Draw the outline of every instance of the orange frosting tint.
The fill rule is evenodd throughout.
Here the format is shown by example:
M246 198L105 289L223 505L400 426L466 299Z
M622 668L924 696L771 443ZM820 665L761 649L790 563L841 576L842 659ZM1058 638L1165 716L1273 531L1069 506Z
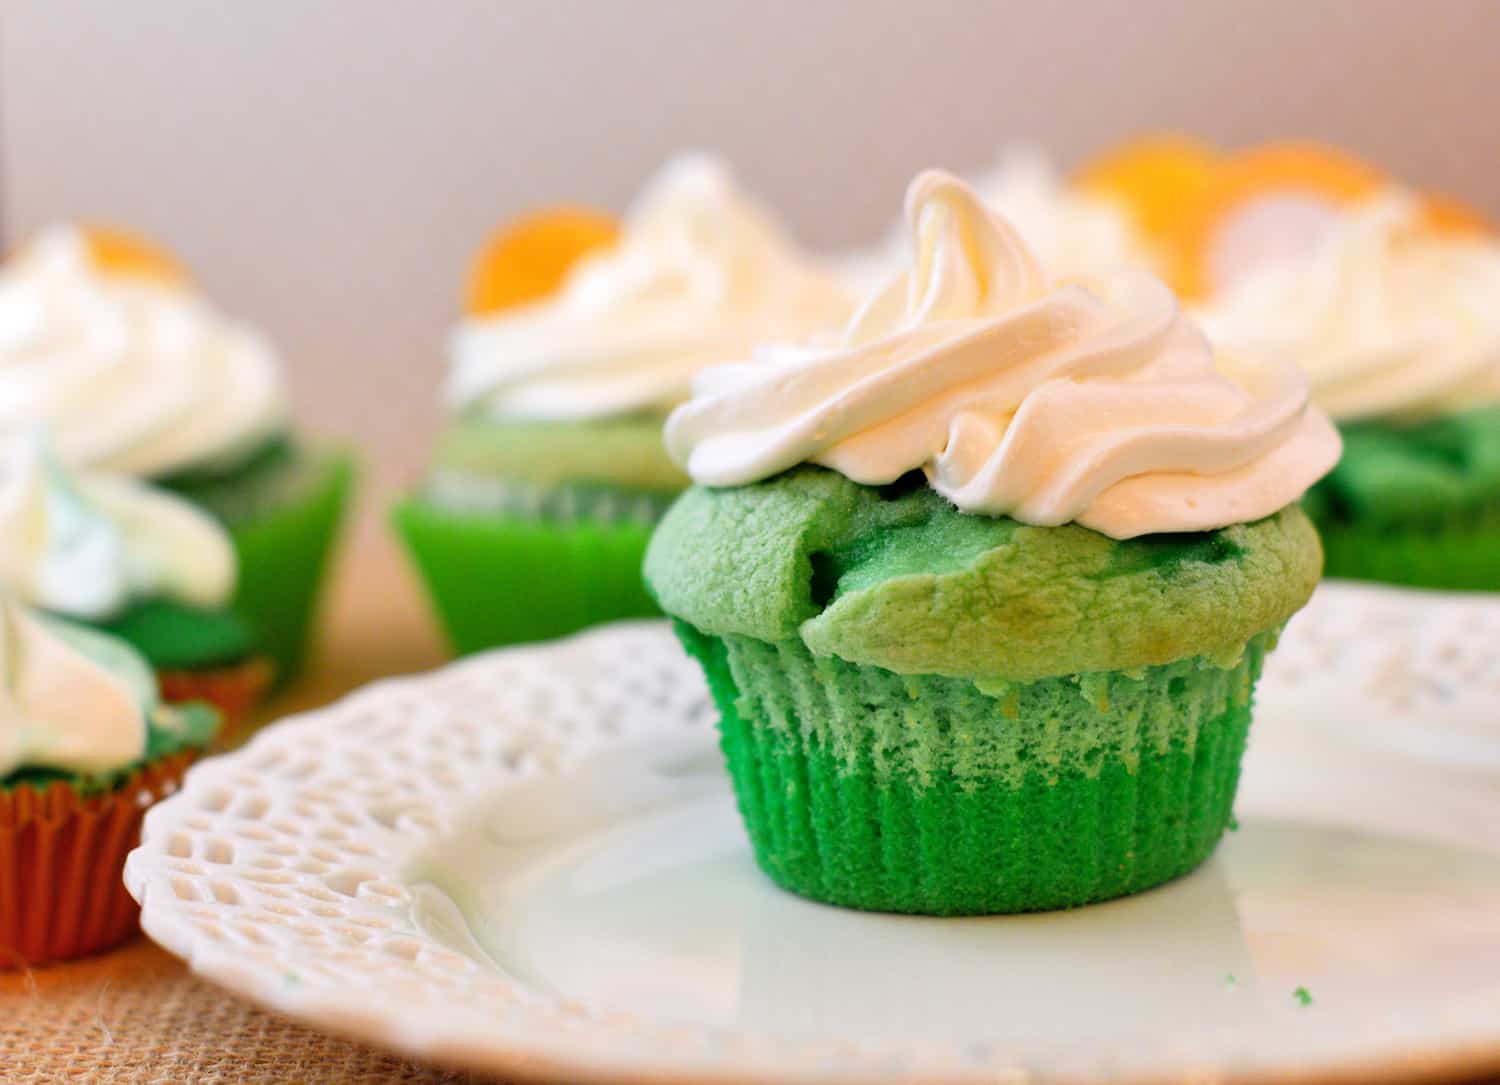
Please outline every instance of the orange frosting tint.
M1374 167L1350 155L1314 144L1288 143L1263 146L1228 158L1215 172L1211 180L1184 205L1166 235L1173 285L1186 297L1204 297L1217 285L1210 281L1211 254L1221 229L1252 202L1280 194L1293 195L1336 208L1363 198L1389 183L1385 175Z
M1460 201L1440 194L1429 193L1424 196L1426 225L1435 232L1447 236L1461 237L1466 236L1490 236L1498 233L1495 224L1480 211Z
M150 279L184 287L191 281L189 274L173 255L150 240L138 234L108 226L87 225L80 228L88 247L90 259L99 270L107 275Z
M562 284L569 270L585 255L616 244L619 234L618 220L607 213L582 207L557 207L540 210L515 220L496 233L476 255L469 283L465 310L471 315L480 316L527 304L554 293Z
M1221 153L1208 145L1180 135L1160 134L1134 139L1088 162L1075 173L1074 180L1081 189L1123 201L1131 210L1141 228L1151 237L1159 237L1166 232L1183 207L1212 182L1221 161Z

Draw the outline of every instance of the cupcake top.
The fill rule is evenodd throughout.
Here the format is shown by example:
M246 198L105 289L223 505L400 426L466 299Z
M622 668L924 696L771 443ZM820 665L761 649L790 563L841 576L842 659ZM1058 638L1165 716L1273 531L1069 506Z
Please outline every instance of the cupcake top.
M48 229L0 270L0 437L40 421L47 423L65 459L123 475L156 476L232 464L255 449L284 425L286 410L279 369L271 348L258 334L218 313L191 289L140 261L111 268L89 236L74 227Z
M203 608L227 606L236 582L236 555L228 534L216 520L175 496L128 477L70 471L49 446L41 430L32 428L0 442L0 588L29 606L87 621L111 619L133 602L157 598Z
M931 487L962 510L1044 526L1073 522L1118 539L1153 533L1205 531L1268 517L1297 499L1338 460L1339 438L1325 415L1309 406L1306 380L1292 365L1220 355L1182 312L1169 288L1142 271L1119 275L1097 293L1078 284L1058 285L1018 234L968 186L946 173L928 172L915 179L906 196L912 267L869 298L834 346L768 350L755 360L708 369L696 380L693 399L673 413L666 428L667 449L699 484L732 487L765 479L801 463L821 464L865 485L883 485L921 469Z
M585 256L568 271L558 291L538 301L465 319L450 340L451 370L444 396L449 407L504 419L579 420L667 410L687 397L693 374L706 363L742 357L763 340L800 339L845 320L851 305L842 288L799 254L772 220L736 188L726 167L709 157L689 156L672 161L647 187L627 217L617 243Z
M1291 359L1310 375L1313 399L1338 420L1384 417L1422 418L1500 402L1500 241L1486 234L1441 232L1431 227L1429 209L1415 193L1388 186L1338 212L1311 244L1257 263L1206 303L1200 314L1215 342Z
M983 202L1010 222L1045 271L1057 281L1097 285L1127 268L1154 265L1155 259L1150 243L1125 202L1108 196L1102 188L1083 188L1068 181L1041 148L1023 144L1006 148L988 168L970 176L969 183ZM875 251L852 256L844 263L848 280L863 293L878 287L910 265L910 229L899 229Z
M119 772L145 759L153 747L169 749L205 744L214 726L210 713L198 708L180 711L161 705L151 669L124 641L38 614L8 598L0 597L0 785L27 769L90 776Z

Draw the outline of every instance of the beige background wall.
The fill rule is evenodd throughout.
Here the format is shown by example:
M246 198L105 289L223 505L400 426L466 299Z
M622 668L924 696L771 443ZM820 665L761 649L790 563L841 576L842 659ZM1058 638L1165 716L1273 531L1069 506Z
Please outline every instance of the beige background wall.
M1231 3L1148 0L1058 4L961 0L267 0L9 0L0 10L0 195L10 240L58 217L83 216L132 224L169 242L227 306L266 325L285 348L303 415L320 426L368 444L379 498L412 471L432 425L440 342L469 252L491 223L529 201L569 198L618 205L666 154L684 145L718 146L809 241L826 246L865 238L889 220L906 177L925 164L976 165L1011 137L1043 139L1066 161L1141 126L1180 127L1231 143L1292 134L1340 140L1432 186L1449 188L1500 213L1500 140L1496 130L1500 4L1479 0L1273 0Z

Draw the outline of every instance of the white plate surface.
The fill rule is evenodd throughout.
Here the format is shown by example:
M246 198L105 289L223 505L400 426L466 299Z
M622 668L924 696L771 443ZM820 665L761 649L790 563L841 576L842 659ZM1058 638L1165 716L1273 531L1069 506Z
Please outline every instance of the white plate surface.
M823 1081L1375 1080L1500 1068L1500 602L1332 585L1293 623L1263 683L1234 831L1201 871L1150 894L1066 913L953 921L863 914L816 905L775 890L752 865L714 743L711 712L699 677L660 623L622 625L551 645L493 653L424 677L390 681L264 732L246 749L195 768L181 793L151 811L125 876L149 934L211 980L307 1022L459 1066L562 1080Z

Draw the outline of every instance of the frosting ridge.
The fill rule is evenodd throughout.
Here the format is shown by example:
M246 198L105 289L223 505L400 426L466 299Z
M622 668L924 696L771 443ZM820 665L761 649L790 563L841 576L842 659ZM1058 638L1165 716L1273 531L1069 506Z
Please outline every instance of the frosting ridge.
M953 176L932 170L918 177L907 192L906 219L912 239L912 268L875 293L853 317L836 346L769 350L753 361L708 369L695 384L695 398L672 414L665 433L668 450L698 483L717 486L747 484L806 461L832 468L856 482L878 486L921 468L933 488L967 512L1003 515L1045 527L1073 521L1117 538L1160 532L1209 530L1270 515L1295 500L1338 459L1339 440L1327 418L1308 407L1306 382L1293 367L1224 359L1221 373L1209 344L1164 285L1143 272L1119 276L1103 294L1076 284L1055 286L1015 229L988 209L971 189Z

